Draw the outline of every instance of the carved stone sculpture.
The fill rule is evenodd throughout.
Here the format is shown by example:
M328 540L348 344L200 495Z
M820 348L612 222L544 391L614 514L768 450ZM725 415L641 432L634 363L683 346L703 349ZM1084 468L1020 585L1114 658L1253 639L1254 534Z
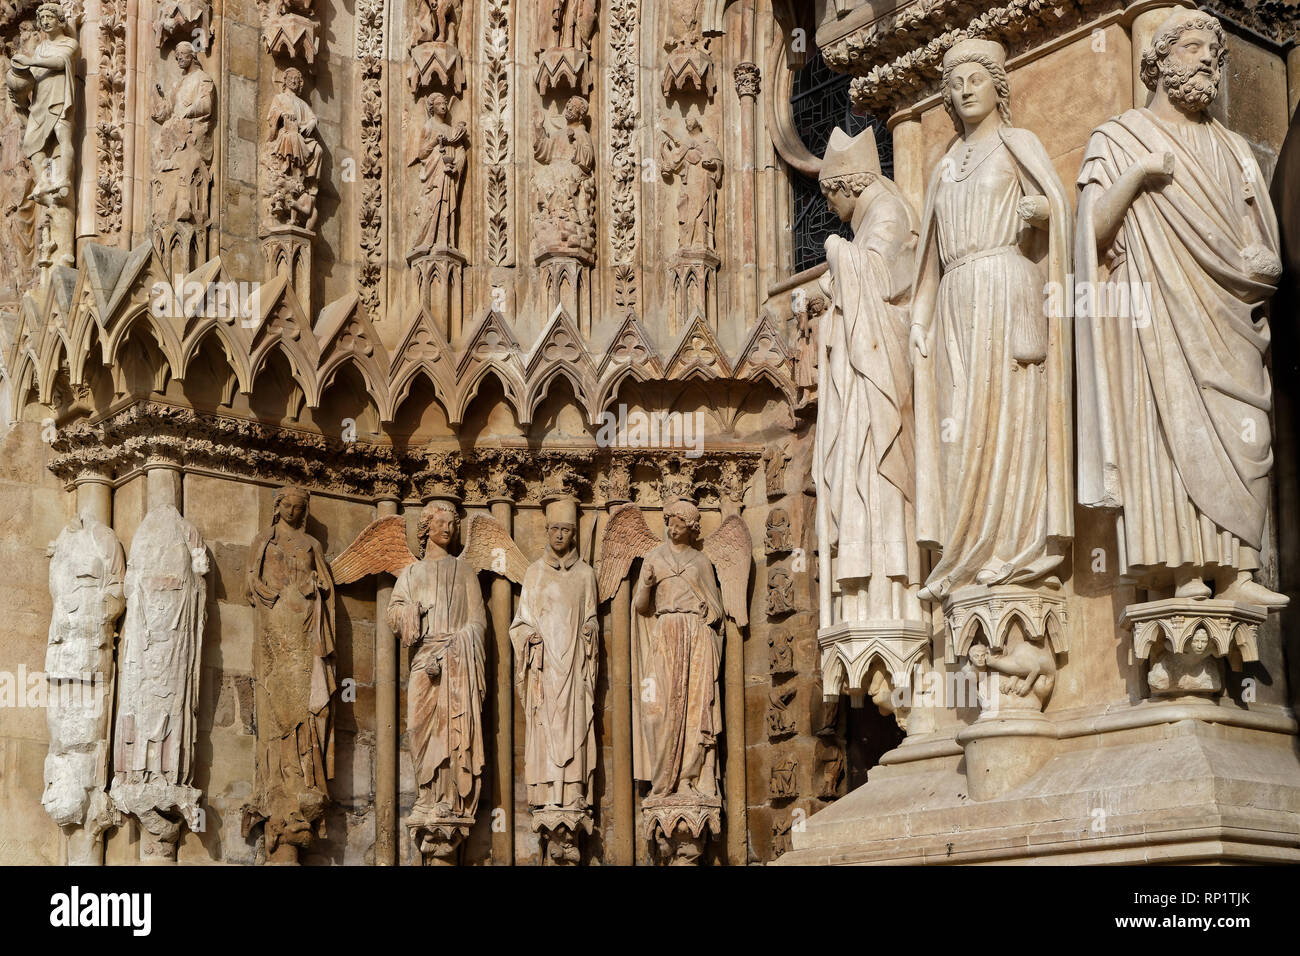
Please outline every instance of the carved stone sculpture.
M770 555L788 552L792 546L790 516L784 508L776 507L769 512L766 523L765 536L765 553Z
M667 97L676 93L695 92L712 96L715 85L712 60L708 52L708 38L704 36L702 28L702 12L703 0L669 0L666 6L666 33L663 45L667 54L662 85L663 94Z
M776 799L785 799L796 796L798 792L797 774L798 766L798 761L792 753L786 753L782 758L771 766L769 776L769 797Z
M128 559L125 582L126 614L119 657L117 717L114 734L112 800L121 810L138 818L144 831L141 852L147 858L174 859L182 820L193 830L201 829L200 791L193 786L201 648L206 615L207 552L196 528L171 504L152 507L135 532Z
M1134 658L1147 661L1147 685L1153 697L1197 696L1214 698L1224 689L1224 662L1239 670L1244 662L1259 661L1258 632L1270 613L1265 606L1238 603L1227 600L1198 598L1172 598L1130 605L1121 616L1121 625L1132 629Z
M596 0L549 0L533 11L538 29L534 49L539 59L536 81L537 90L544 95L551 89L566 87L576 92L585 92L590 88L591 80L588 64L590 47L596 24Z
M852 139L838 127L832 132L820 171L821 189L833 213L854 228L852 241L833 235L826 239L828 269L821 282L831 306L819 324L818 424L814 449L820 586L819 611L825 693L833 696L845 690L859 694L873 655L892 672L906 673L926 647L928 634L916 596L920 577L914 506L916 482L911 370L907 342L917 228L911 206L894 183L881 175L874 135L870 128Z
M713 253L716 249L715 231L718 191L721 185L723 170L722 154L714 140L705 133L698 117L692 114L687 120L685 136L678 136L667 130L663 130L660 145L660 157L664 174L676 178L678 187L677 210L679 248L688 251Z
M796 609L793 591L793 578L787 570L780 568L770 570L768 579L767 602L767 613L769 617L777 617L790 613Z
M597 743L593 719L598 659L597 583L594 570L577 555L577 510L572 498L562 498L547 505L547 552L528 569L510 635L515 657L515 677L523 709L525 732L525 776L534 829L547 835L548 857L556 863L577 863L580 857L579 832L592 832L591 789L597 761Z
M699 510L692 501L680 497L665 503L666 539L657 545L638 508L628 505L615 512L605 532L600 587L602 597L610 595L638 556L643 562L632 596L632 684L641 691L633 695L633 758L635 779L650 782L650 792L642 802L645 831L666 863L680 865L697 863L709 833L717 835L721 828L721 798L717 747L723 729L719 682L721 675L724 617L730 617L739 627L745 624L752 542L740 516L732 513L699 548Z
M462 0L420 0L415 6L415 24L409 49L408 82L413 93L433 85L440 85L453 92L458 92L464 83L464 70L458 44Z
M587 126L588 103L582 96L570 96L564 108L565 130L549 132L540 116L534 126L533 156L541 167L536 173L532 252L535 262L551 256L571 256L589 265L593 260L595 247L595 210L596 192L594 176L595 148Z
M216 114L216 96L214 80L199 66L194 47L183 40L176 46L174 56L181 77L168 95L161 84L155 84L156 101L151 118L160 125L154 145L153 218L160 255L167 261L174 242L180 258L171 260L176 272L183 273L197 267L206 257L206 237L201 232L208 224L214 150L213 125Z
M960 134L931 177L922 222L910 341L916 363L917 483L918 538L924 546L943 550L920 595L934 601L961 587L1038 583L1060 586L1055 574L1072 536L1069 344L1068 308L1045 314L1042 296L1046 281L1065 285L1070 255L1071 215L1068 200L1044 148L1032 133L1011 126L1004 48L991 41L961 40L944 57L944 102Z
M107 794L109 729L112 707L112 670L116 623L124 609L125 558L115 533L102 522L89 515L75 517L53 543L49 575L52 610L45 666L49 684L47 707L50 749L45 761L42 805L68 837L68 863L76 866L99 863L97 846L104 830L114 823L115 813Z
M485 758L482 713L486 684L484 639L487 623L481 591L473 566L447 552L459 525L455 507L439 500L425 507L417 533L423 557L400 572L388 605L388 623L403 645L412 648L407 723L418 794L407 825L422 853L429 862L451 863L477 812Z
M1288 599L1252 579L1258 567L1270 494L1272 385L1265 357L1271 336L1263 309L1281 274L1276 218L1250 144L1209 115L1227 51L1223 29L1210 14L1179 9L1165 21L1142 56L1142 80L1154 94L1148 107L1131 110L1095 130L1081 168L1076 270L1083 285L1078 291L1079 501L1089 507L1115 510L1123 573L1150 590L1171 590L1176 598L1206 599L1211 578L1218 598L1272 608L1284 607Z
M321 831L329 798L328 783L334 771L332 694L336 690L334 584L320 544L305 531L310 495L300 488L288 487L277 491L271 529L258 537L250 548L247 572L248 597L258 614L253 653L257 741L254 795L244 813L245 837L256 824L264 824L268 859L274 862L293 862Z
M797 693L797 689L794 685L783 688L775 688L770 691L769 698L769 707L767 713L767 733L769 738L776 739L794 733L796 729L795 719L790 707Z
M428 115L409 166L419 166L420 189L413 210L415 244L410 255L415 256L437 249L455 249L457 245L459 192L465 168L468 137L466 122L461 121L454 128L446 121L450 104L448 96L435 91L428 98Z
M791 673L795 671L793 644L793 636L789 631L782 629L772 631L768 639L769 651L769 673L774 676Z
M262 161L265 179L263 190L267 203L268 225L296 226L309 231L314 230L317 216L316 201L319 175L323 160L323 148L319 137L317 116L300 94L303 88L303 76L295 66L285 70L281 78L281 91L273 98L266 117L266 138Z
M769 499L782 497L786 492L785 469L792 457L785 442L766 449L763 455L766 493Z
M27 117L21 147L30 164L35 185L29 197L46 209L40 226L39 247L40 264L44 267L53 265L72 266L74 261L73 209L75 199L73 177L75 159L76 73L79 45L60 4L47 2L37 7L37 21L42 37L31 52L18 52L12 56L6 76L8 95L15 108Z

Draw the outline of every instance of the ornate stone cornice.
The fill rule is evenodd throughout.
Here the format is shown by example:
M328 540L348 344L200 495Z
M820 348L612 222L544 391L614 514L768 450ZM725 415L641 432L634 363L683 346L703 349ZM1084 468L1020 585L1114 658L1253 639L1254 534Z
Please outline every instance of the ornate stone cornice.
M945 52L959 40L969 37L1001 41L1012 57L1049 42L1108 13L1138 5L1145 0L1011 0L1005 3L984 4L961 0L916 0L824 44L820 50L830 68L855 76L850 93L855 107L882 117L937 91ZM1281 47L1294 43L1300 24L1300 6L1283 0L1212 0L1198 6Z
M631 499L650 507L661 502L662 488L671 484L674 494L690 494L706 508L737 500L760 463L761 448L744 444L704 449L697 458L686 458L680 450L601 448L593 445L551 448L494 445L463 449L453 441L402 451L378 442L345 441L305 431L155 402L141 402L94 421L84 420L59 428L52 442L51 471L71 487L88 476L119 482L160 461L191 471L271 484L298 484L316 491L369 500L388 498L419 501L442 496L480 507L505 497L525 506L540 506L547 493L562 491L599 507L605 498Z

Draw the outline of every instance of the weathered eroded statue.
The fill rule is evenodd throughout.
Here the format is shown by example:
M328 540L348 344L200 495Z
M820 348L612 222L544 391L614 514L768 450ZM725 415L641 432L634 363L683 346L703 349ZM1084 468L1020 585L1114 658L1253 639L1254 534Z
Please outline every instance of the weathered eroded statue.
M208 223L214 149L213 126L216 114L216 97L214 79L199 66L196 52L190 42L182 41L176 45L174 56L181 75L169 96L161 84L155 84L156 99L151 118L161 126L154 144L153 218L156 228L166 229L178 223L202 230ZM200 263L194 262L188 268L195 268ZM200 250L206 252L206 242Z
M539 116L534 127L533 154L540 167L535 174L536 201L533 216L532 252L535 262L550 254L573 255L588 263L593 259L595 248L595 207L596 193L594 177L595 147L587 127L588 103L583 97L574 95L568 99L564 108L565 130L548 131L543 118Z
M62 530L53 545L49 574L52 609L45 668L49 682L47 708L50 748L44 765L45 788L41 803L68 837L68 864L95 865L103 861L98 848L103 831L114 823L115 814L107 794L109 733L112 704L114 640L117 622L125 608L124 589L125 560L121 545L111 528L92 516L80 515Z
M413 650L410 665L407 726L419 794L407 825L425 857L437 862L451 863L476 814L485 759L482 708L486 687L484 636L488 625L476 571L468 562L447 553L459 525L454 506L440 500L425 507L417 534L423 556L399 574L387 610L389 625L402 643Z
M547 550L543 557L529 566L510 634L514 650L516 680L524 713L525 737L525 777L535 830L546 834L550 859L556 863L576 863L580 860L579 831L592 832L591 789L596 767L597 743L593 719L598 660L597 582L594 570L578 556L576 503L570 497L550 502L546 510Z
M296 226L309 230L314 230L318 211L316 205L319 176L323 160L323 150L317 127L319 121L310 106L300 95L304 83L302 73L295 67L289 67L281 77L281 91L273 99L266 118L267 137L263 154L263 165L267 180L264 186L268 216L272 223Z
M192 830L201 830L200 792L193 785L201 648L206 615L207 552L196 528L170 503L151 508L135 532L128 558L125 585L127 610L119 658L117 715L113 746L113 782L109 793L120 810L138 817L144 830L141 852L143 858L175 859L182 817Z
M321 831L328 802L328 782L334 771L332 695L336 687L334 583L320 543L305 531L310 496L302 488L286 487L277 492L271 530L259 536L250 547L247 575L248 598L258 613L253 652L257 746L254 796L245 811L245 835L258 823L264 823L268 858L275 862L293 862Z
M715 230L718 192L723 174L722 154L717 145L704 131L698 117L692 114L686 122L686 137L682 140L665 130L660 145L660 155L664 172L675 177L678 184L677 213L679 231L678 244L681 249L716 251Z

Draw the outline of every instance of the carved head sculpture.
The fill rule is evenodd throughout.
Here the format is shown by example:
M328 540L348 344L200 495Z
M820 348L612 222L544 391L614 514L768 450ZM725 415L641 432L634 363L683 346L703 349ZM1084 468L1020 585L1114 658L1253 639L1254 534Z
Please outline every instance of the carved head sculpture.
M576 501L571 497L559 497L546 504L545 510L548 547L555 555L562 556L568 553L574 545L577 531L577 516Z
M286 486L276 491L273 498L274 507L273 524L283 521L289 526L296 529L301 528L307 515L310 499L310 495L306 490L296 486Z
M57 3L48 2L42 4L37 8L36 19L41 30L48 34L60 33L66 23L66 17L62 6Z
M586 98L575 95L569 98L565 105L563 113L565 120L571 124L583 123L588 114L588 104Z
M982 643L974 643L968 648L967 657L971 664L977 668L983 668L987 663L989 654L989 650L988 646Z
M416 534L421 556L424 556L430 541L443 550L447 549L453 540L459 524L459 517L455 506L448 501L438 500L425 506L418 524Z
M1188 645L1188 651L1197 657L1205 657L1208 651L1210 642L1205 628L1201 627L1196 631Z
M442 118L447 115L449 108L449 102L447 96L440 92L433 92L429 98L427 107L428 115Z
M856 136L850 137L840 126L832 130L819 173L819 181L822 193L832 211L843 221L850 221L858 198L882 172L873 128L869 126Z
M1000 43L986 40L966 39L955 43L944 56L942 85L945 108L959 133L977 125L996 109L1005 125L1011 125L1008 78L1005 67L1006 51Z
M180 41L175 48L175 62L183 73L188 72L189 68L196 60L196 54L193 45L187 41Z
M301 92L304 83L302 74L296 67L288 67L282 76L282 88L296 95Z
M690 544L698 536L700 528L700 512L693 502L685 498L677 498L666 504L664 510L668 538L675 544Z
M1144 85L1153 91L1162 86L1171 102L1186 112L1200 112L1207 108L1217 96L1221 73L1228 54L1223 28L1215 17L1196 10L1179 9L1165 20L1141 58L1141 75Z

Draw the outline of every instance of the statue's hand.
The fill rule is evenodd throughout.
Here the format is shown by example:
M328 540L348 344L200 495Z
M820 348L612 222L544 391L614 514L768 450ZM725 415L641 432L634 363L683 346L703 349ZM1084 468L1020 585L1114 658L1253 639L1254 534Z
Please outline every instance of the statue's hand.
M928 357L928 350L926 344L927 335L925 330L920 324L913 324L910 329L909 338L909 344L910 348L918 353L922 357Z
M425 665L424 669L427 676L431 679L436 679L440 676L441 670L441 666L439 661L435 659Z
M1017 206L1018 215L1027 223L1032 226L1044 226L1049 222L1050 209L1046 196L1027 196L1020 199Z
M1148 184L1161 181L1173 176L1175 164L1173 153L1168 151L1151 152L1140 160L1145 179Z

